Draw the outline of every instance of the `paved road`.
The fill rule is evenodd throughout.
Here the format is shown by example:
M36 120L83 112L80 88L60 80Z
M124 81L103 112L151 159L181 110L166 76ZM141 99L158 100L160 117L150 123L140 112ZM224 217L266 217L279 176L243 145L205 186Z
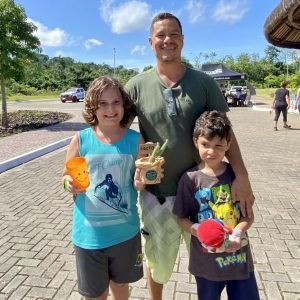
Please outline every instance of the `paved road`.
M29 152L66 138L73 136L76 131L85 127L82 116L83 102L71 103L73 102L62 103L58 100L51 100L39 101L35 100L33 101L28 100L24 101L8 101L8 110L40 110L57 111L69 113L73 115L73 118L65 122L52 126L42 128L33 132L28 132L3 138L0 138L0 163L18 156Z
M78 299L73 249L70 240L70 233L72 202L71 196L63 191L60 184L60 173L66 150L62 149L0 174L0 299ZM285 130L280 127L278 132L274 132L269 114L264 111L257 111L247 108L235 108L229 113L249 172L256 198L255 208L255 222L249 232L254 256L257 277L261 299L278 300L282 299L289 300L300 299L300 186L300 160L299 156L300 142L300 119L298 114L289 114L289 118L294 130ZM187 271L187 253L182 245L173 275L164 292L164 300L196 300L196 287L193 279ZM149 299L145 278L131 285L131 299ZM37 138L41 138L37 133Z

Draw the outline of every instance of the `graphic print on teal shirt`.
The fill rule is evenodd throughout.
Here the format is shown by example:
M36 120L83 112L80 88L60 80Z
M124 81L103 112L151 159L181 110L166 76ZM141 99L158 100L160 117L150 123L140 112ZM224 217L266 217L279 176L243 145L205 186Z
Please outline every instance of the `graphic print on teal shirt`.
M91 201L86 201L85 211L87 219L91 222L94 216L97 217L97 222L92 224L94 226L104 226L108 223L112 222L125 222L124 218L130 213L130 199L134 197L130 193L132 189L128 184L132 184L131 175L129 170L133 163L133 159L132 156L124 154L106 154L104 155L98 154L96 155L89 155L87 158L91 167L89 171L92 177L91 180L92 184L90 188L88 189L86 194ZM99 222L99 217L101 218L101 222Z
M121 189L118 183L113 181L113 176L110 174L106 174L104 180L95 187L95 196L101 201L114 209L118 210L122 212L127 212L128 203L126 201L122 200L122 194Z

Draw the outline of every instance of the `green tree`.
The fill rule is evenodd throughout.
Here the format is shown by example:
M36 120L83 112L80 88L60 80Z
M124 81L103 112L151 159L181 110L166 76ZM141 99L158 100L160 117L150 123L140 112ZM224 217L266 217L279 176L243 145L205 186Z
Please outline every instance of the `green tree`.
M142 72L144 72L153 68L153 66L151 65L146 66L144 67Z
M193 68L195 67L190 63L190 61L188 59L183 56L181 58L182 63L188 67Z
M28 22L27 17L23 8L12 0L0 0L0 76L2 100L2 126L7 127L8 123L6 96L5 84L7 80L11 78L16 79L20 79L24 74L24 69L29 60L35 56L35 51L39 50L40 43L38 38L33 35L37 28L30 22Z
M272 45L268 45L264 51L265 53L265 57L266 59L269 63L273 64L277 63L280 59L281 51L282 50Z

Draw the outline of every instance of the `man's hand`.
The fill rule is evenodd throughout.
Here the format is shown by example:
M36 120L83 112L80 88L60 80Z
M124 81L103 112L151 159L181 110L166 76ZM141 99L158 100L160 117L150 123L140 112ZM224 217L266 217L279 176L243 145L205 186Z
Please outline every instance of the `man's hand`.
M240 206L241 212L243 217L247 217L251 218L252 216L252 207L254 203L255 200L249 179L246 177L240 178L242 177L236 177L236 178L233 182L231 187L232 197L232 201L234 202L238 201L240 202Z

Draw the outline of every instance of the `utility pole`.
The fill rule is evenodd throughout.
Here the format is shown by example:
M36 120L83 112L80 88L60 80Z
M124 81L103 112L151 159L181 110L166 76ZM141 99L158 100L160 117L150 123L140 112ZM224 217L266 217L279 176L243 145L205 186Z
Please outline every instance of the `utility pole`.
M113 72L115 78L115 58L116 50L117 49L113 48Z

